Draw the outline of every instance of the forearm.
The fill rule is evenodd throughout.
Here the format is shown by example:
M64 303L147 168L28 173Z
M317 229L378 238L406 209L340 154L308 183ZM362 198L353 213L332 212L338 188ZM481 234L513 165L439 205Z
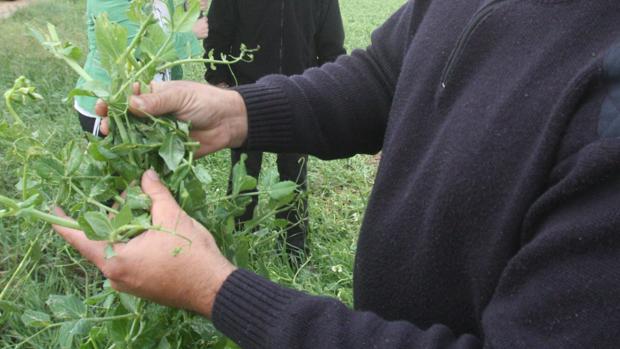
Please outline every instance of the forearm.
M402 321L387 321L372 313L350 310L341 303L334 299L312 296L282 287L245 270L238 270L227 279L216 298L213 310L213 321L217 328L244 348L337 348L388 347L392 348L435 347L477 348L482 346L477 339L470 335L456 336L445 326L437 325L424 331L410 323Z
M372 60L366 52L359 52L350 57L343 57L334 64L328 64L319 69L311 69L302 75L289 78L282 76L269 76L260 80L256 85L241 86L237 89L245 99L249 118L248 149L278 152L291 152L308 153L324 159L347 157L359 153L374 153L380 150L392 96L392 84L381 77L375 76L372 70Z

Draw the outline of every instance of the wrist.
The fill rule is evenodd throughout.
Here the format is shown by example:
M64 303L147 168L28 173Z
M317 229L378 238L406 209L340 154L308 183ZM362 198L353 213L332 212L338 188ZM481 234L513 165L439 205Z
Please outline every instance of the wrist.
M203 278L202 282L195 283L198 287L197 296L191 297L196 301L190 308L197 313L210 319L212 318L212 314L215 301L220 290L228 278L237 268L225 259L221 265L214 267L212 265L207 268L211 270L202 272Z
M228 110L228 115L225 116L225 120L229 131L230 138L228 146L231 148L238 148L242 146L246 139L248 134L248 114L244 99L242 97L238 92L231 90L225 91L229 97L227 101L230 107L223 110Z

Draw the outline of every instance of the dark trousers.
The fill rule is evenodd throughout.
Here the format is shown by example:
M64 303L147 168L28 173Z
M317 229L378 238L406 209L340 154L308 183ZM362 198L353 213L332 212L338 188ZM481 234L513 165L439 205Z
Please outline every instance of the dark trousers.
M301 195L299 199L286 211L278 213L276 217L280 219L284 219L289 222L282 243L285 243L286 250L289 255L302 253L306 251L305 245L307 233L308 214L307 209L307 199L306 195ZM292 181L298 184L301 192L305 193L307 189L307 164L308 156L303 154L285 153L277 154L277 165L280 178L280 181ZM262 152L244 152L248 155L245 163L248 175L258 179L262 162ZM251 219L255 208L258 202L258 196L252 196L252 202L248 205L244 214L238 218L238 224ZM240 159L242 152L235 150L231 150L231 160L232 164L236 164Z
M100 120L97 118L87 117L89 116L84 115L79 112L77 112L79 119L80 124L83 130L84 131L99 137L103 137L103 136L100 132L99 128L100 124Z

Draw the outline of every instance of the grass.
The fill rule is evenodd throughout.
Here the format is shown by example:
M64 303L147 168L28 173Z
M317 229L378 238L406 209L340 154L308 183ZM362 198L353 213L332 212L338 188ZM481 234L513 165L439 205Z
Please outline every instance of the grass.
M347 304L352 305L352 270L357 236L370 190L373 182L376 165L369 156L357 156L350 159L326 162L311 157L309 164L310 238L311 256L307 264L296 274L278 256L271 239L258 239L252 247L254 254L263 256L264 268L271 280L311 293L336 297ZM18 311L8 311L7 305L0 302L0 348L11 348L22 342L22 348L48 348L57 346L57 334L54 330L46 331L27 341L38 329L24 326L18 315L26 309L46 311L45 302L50 294L74 294L84 298L98 291L102 281L100 273L80 259L78 255L45 226L36 223L3 218L0 222L0 292L6 288L3 300L11 303ZM74 110L61 100L75 83L76 76L61 63L51 58L28 34L27 25L40 26L49 21L55 24L63 37L85 48L84 19L85 1L65 0L41 0L34 5L19 11L9 19L0 21L0 28L3 38L0 42L0 92L9 88L17 76L26 75L46 99L44 103L35 104L20 110L26 122L51 149L60 149L67 141L81 136ZM405 0L346 0L340 2L347 36L346 42L347 50L368 46L370 33L402 4ZM0 168L5 169L0 176L0 193L10 196L17 195L15 187L20 177L20 161L8 148L0 146ZM229 169L228 152L221 152L206 159L214 181L214 196L224 192ZM201 80L202 67L194 66L187 70L187 78ZM263 167L264 171L274 171L274 156L268 156ZM7 110L0 103L0 116L6 116Z

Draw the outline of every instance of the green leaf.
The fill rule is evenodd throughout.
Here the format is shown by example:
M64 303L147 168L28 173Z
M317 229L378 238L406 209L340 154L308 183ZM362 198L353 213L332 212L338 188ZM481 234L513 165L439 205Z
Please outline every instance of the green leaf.
M36 327L45 327L51 324L51 320L50 316L46 313L30 310L26 310L21 317L22 322L27 326Z
M127 18L134 23L139 24L145 21L147 17L144 12L144 8L147 0L135 0L130 3L129 9L127 12Z
M235 264L240 268L248 268L250 263L249 242L245 239L240 238L236 240L235 253Z
M167 336L164 336L160 341L157 347L157 349L171 349L171 346L167 339Z
M63 349L69 349L74 348L74 338L77 336L84 336L88 334L93 324L87 320L79 319L81 320L70 321L63 324L60 328L58 334L58 340L59 346Z
M126 340L128 336L131 326L131 321L128 319L117 319L117 320L105 322L105 326L107 330L108 337L112 339L116 343L117 343L116 347L121 348L126 348ZM109 314L114 316L118 315L124 315L128 313L119 305L114 306Z
M193 167L193 169L194 173L199 181L206 186L210 184L213 180L210 174L206 168L202 165L197 165Z
M245 165L245 161L247 158L247 154L242 154L240 159L238 163L233 166L232 181L233 188L232 192L233 196L235 196L244 191L255 189L257 182L255 178L248 176Z
M64 176L64 165L54 158L48 158L40 158L32 164L32 167L37 174L42 178L46 180L55 180Z
M86 81L82 86L82 89L86 90L90 92L94 95L100 98L105 98L110 96L110 86L108 83L97 80Z
M86 315L86 307L82 301L77 297L73 295L50 295L46 303L56 318L63 319L76 319L82 317Z
M135 165L132 164L126 161L121 159L117 159L116 161L112 161L109 163L115 171L119 173L127 182L131 182L140 178L143 171Z
M199 1L195 0L190 0L188 3L188 7L189 8L185 9L184 3L180 3L174 10L174 13L172 21L172 32L190 32L192 29L200 14L200 5Z
M181 184L185 179L188 175L192 167L188 164L183 164L176 169L168 181L169 187L171 190L176 191L180 189Z
M171 171L175 171L178 167L182 160L185 154L185 150L184 145L182 141L177 135L173 133L169 133L166 137L162 145L159 150L159 155L165 162L168 167Z
M128 205L124 205L122 209L120 211L114 218L112 222L112 224L114 228L118 228L131 223L133 217L131 209L132 208Z
M106 98L110 96L110 88L109 84L104 83L98 80L92 80L84 83L81 88L75 88L71 90L63 102L68 103L72 103L74 98L77 96L96 97L102 98Z
M129 207L134 210L150 210L151 206L151 200L147 195L143 193L140 187L132 186L127 189L126 194L126 201L125 205Z
M142 54L146 54L151 59L157 58L157 64L170 61L174 61L178 59L178 54L172 42L168 42L165 47L161 46L167 41L168 34L158 25L154 25L149 27L147 34L141 43L140 47Z
M20 306L15 303L7 301L1 300L0 301L0 310L1 310L6 313L10 314L11 313L16 313L20 311Z
M88 150L89 153L95 160L100 161L114 160L118 158L118 155L117 155L106 147L107 146L101 143L105 141L103 141L94 140L96 141L89 143Z
M95 19L95 35L96 43L102 66L109 72L114 72L121 69L124 69L124 62L120 62L119 59L123 54L128 43L128 33L126 28L119 24L110 21L106 13L102 13Z
M65 169L65 175L70 176L76 172L79 168L82 163L83 159L83 153L82 149L78 146L74 144L72 147L72 149L68 159L66 168Z
M96 97L96 95L91 91L83 89L77 88L73 88L69 93L65 99L63 99L63 102L71 104L73 104L74 98L78 96Z
M106 215L100 212L88 212L78 218L78 222L85 233L89 239L98 241L107 240L109 237L110 232L114 229L111 222Z
M119 293L119 297L122 305L130 312L133 313L137 313L137 309L139 300L137 297L124 293Z
M118 192L115 190L114 179L108 176L105 176L97 181L90 189L89 196L94 199L101 201L99 202L104 202L115 196Z
M274 184L270 189L269 194L270 198L276 200L280 200L294 194L297 187L297 183L290 181L285 181Z
M74 61L79 61L82 57L82 52L80 48L76 46L69 42L65 42L64 44L63 42L61 53L66 57Z

